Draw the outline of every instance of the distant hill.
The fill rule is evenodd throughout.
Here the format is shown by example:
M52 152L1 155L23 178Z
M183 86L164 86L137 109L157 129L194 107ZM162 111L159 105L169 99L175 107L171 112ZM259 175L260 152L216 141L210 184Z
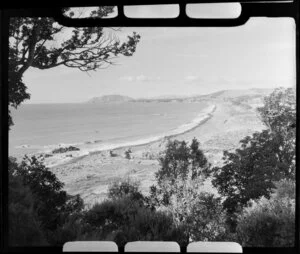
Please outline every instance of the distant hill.
M191 96L183 95L161 95L159 96L152 97L148 98L145 98L146 99L158 100L171 99L182 99L190 97ZM143 98L141 98L141 99L145 99Z
M256 88L250 89L235 89L223 90L216 92L208 94L203 95L187 96L182 96L174 95L166 96L166 95L153 98L146 98L134 99L130 97L121 95L107 95L99 97L95 97L89 100L87 103L116 103L132 101L133 102L148 102L146 103L153 102L191 102L212 101L210 100L219 101L231 101L235 103L260 103L264 97L270 94L274 89Z
M265 96L271 93L274 89L256 88L252 88L254 89L236 89L224 90L213 93L207 95L203 95L203 97L213 98L224 99L228 98L247 97L254 97L259 96L257 97Z
M152 98L137 99L133 101L144 102L186 102L209 101L213 100L218 101L228 101L245 100L261 99L272 92L275 89L256 88L252 88L254 89L237 89L223 90L208 94L203 95L187 96L165 96L153 98Z
M99 97L95 97L86 102L89 103L117 103L124 102L133 101L133 98L127 96L119 95L106 95Z
M254 108L262 106L264 97L269 95L275 89L254 88L252 89L240 89L224 90L220 91L210 94L201 96L197 98L193 98L193 101L201 100L204 101L211 101L220 102L225 101L233 103L235 105L250 109L250 108Z

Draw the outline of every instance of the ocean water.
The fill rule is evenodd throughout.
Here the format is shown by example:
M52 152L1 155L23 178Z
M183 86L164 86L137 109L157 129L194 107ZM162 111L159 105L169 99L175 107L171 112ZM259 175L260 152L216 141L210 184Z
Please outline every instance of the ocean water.
M166 136L175 135L192 129L206 117L208 112L212 110L211 105L204 103L162 102L125 102L116 104L25 104L16 110L12 110L13 120L15 124L9 133L9 155L20 158L27 154L32 154L42 152L49 152L60 146L73 145L78 147L82 150L91 151L111 149L122 146L143 144L157 140Z

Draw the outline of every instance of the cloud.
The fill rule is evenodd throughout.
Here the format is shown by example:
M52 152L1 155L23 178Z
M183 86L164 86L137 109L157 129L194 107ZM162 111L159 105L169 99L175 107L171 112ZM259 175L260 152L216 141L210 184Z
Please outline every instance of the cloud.
M130 76L124 76L119 78L121 79L119 80L132 81L134 80L134 77Z
M191 75L189 75L185 77L185 81L190 82L200 79L199 78L198 76Z
M142 82L153 81L157 81L161 79L160 77L154 77L146 76L142 74L141 75L135 76L125 76L118 78L121 80L132 82Z

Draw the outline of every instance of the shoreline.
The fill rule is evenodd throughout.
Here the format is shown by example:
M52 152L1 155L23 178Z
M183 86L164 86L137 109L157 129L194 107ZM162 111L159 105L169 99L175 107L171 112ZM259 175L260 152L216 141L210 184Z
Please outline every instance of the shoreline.
M79 194L87 205L92 205L98 202L101 202L107 198L108 187L114 182L129 178L140 182L140 189L143 194L148 195L150 186L156 184L155 173L159 170L160 166L158 160L160 155L165 149L166 141L175 139L190 143L193 138L197 138L200 143L200 148L204 153L210 163L215 166L222 162L223 151L226 150L236 149L239 145L239 141L246 136L261 129L263 125L257 116L254 110L250 110L233 104L229 102L224 102L212 101L216 106L206 119L202 119L201 123L186 132L153 142L149 144L143 144L136 146L129 146L132 152L130 160L126 158L125 152L128 147L120 147L114 150L115 157L110 156L109 150L90 153L79 158L75 158L60 165L49 168L65 185L64 190L71 195ZM212 186L209 180L204 183L203 190L213 193L217 195L217 191Z
M45 161L46 167L51 168L70 164L75 163L83 159L88 156L96 155L103 152L112 151L123 149L128 147L132 148L136 148L144 146L149 145L179 136L190 132L202 125L206 123L207 121L213 117L213 113L216 111L217 107L214 103L202 109L203 114L200 112L197 117L187 124L181 125L175 129L171 130L167 134L163 134L152 138L148 138L135 141L128 142L120 144L111 144L111 147L99 148L94 148L90 150L75 152L71 152L56 154L57 160L56 164L55 162L50 164ZM194 123L191 127L181 132L175 133L171 133L177 130L182 126L191 124ZM76 156L76 153L79 154L81 153L84 152L84 154ZM47 160L50 162L52 160ZM200 120L197 119L200 118ZM53 157L55 156L50 156Z

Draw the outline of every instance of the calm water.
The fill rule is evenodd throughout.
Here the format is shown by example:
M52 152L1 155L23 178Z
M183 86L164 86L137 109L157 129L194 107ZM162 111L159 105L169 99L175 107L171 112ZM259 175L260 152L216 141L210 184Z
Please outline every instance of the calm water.
M94 144L102 145L126 143L149 138L176 130L180 131L180 127L189 123L198 116L201 111L209 105L202 103L185 103L173 102L165 103L153 102L149 103L135 102L127 102L118 104L27 104L23 105L17 110L12 110L13 119L15 124L12 128L9 134L9 151L10 155L18 157L28 153L44 151L55 148L60 144L71 144L81 147Z

